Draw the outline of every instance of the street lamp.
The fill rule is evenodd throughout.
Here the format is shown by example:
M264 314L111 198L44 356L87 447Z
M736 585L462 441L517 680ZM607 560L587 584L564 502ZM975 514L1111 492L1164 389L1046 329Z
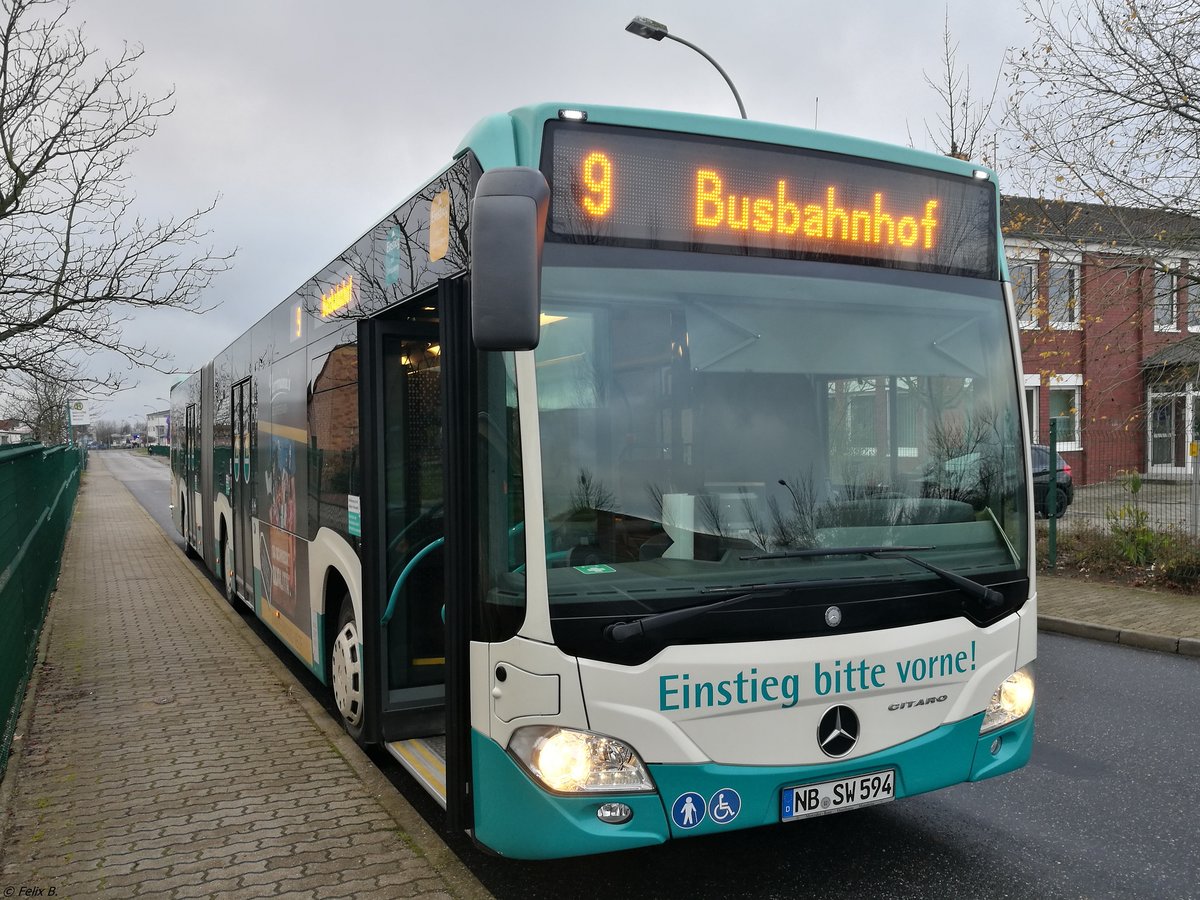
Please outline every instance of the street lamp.
M708 54L696 45L669 33L666 25L642 16L635 16L626 27L626 31L644 38L660 41L664 38L668 38L684 45L696 51L711 63L722 76L732 91L743 119L747 118L746 111L739 94L731 79L719 64Z

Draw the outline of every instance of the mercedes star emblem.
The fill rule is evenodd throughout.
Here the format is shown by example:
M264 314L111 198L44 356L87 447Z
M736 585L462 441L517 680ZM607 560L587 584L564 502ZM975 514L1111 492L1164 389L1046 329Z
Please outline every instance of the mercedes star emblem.
M842 613L838 606L830 606L825 613L825 623L831 628L835 628L842 622Z
M858 740L860 727L858 718L852 709L843 705L832 706L825 712L820 721L817 733L818 743L823 753L832 758L841 758L850 753Z

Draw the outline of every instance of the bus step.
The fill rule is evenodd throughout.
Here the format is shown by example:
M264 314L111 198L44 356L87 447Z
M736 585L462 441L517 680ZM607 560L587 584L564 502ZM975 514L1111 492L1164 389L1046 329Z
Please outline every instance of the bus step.
M445 740L444 736L437 736L393 741L385 745L390 754L445 808L446 804L446 777Z

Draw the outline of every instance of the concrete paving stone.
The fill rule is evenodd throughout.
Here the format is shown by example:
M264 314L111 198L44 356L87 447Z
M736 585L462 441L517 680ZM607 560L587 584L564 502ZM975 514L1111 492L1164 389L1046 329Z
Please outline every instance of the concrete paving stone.
M214 870L214 861L210 859L193 859L185 860L181 859L169 868L169 875L181 874L192 872L199 872L208 873Z
M205 848L200 851L199 859L211 859L232 856L239 853L257 853L261 845L258 840L248 839L244 831L234 835L227 835L223 837L216 835L206 840L207 843L218 842Z
M323 874L327 871L336 871L339 866L346 866L346 861L340 857L330 857L327 851L301 851L269 861L268 866L273 870L281 870L286 868L299 867L301 871L299 877ZM329 865L330 869L320 872L312 872L308 867L323 865Z
M126 862L136 864L166 858L174 852L174 847L159 847L153 848L137 849L122 853L112 854L103 858L104 865L118 865Z
M142 896L149 894L167 896L176 889L185 886L203 884L206 876L201 872L193 872L167 877L148 877L138 884L137 895Z
M393 875L397 872L393 863L376 863L370 865L356 864L353 866L352 871L356 877L372 879L387 875Z
M240 886L267 885L274 885L283 880L302 877L304 873L301 866L295 865L284 868L267 870L262 872L249 874L240 878Z
M396 858L387 864L377 864L362 868L371 870L372 876L393 875L402 874L409 880L433 875L432 867L428 859L418 856L403 858L398 853ZM305 875L330 879L337 877L356 877L360 869L355 859L334 858L326 861L306 863L303 867ZM375 868L381 865L385 866L381 871Z
M112 877L131 874L135 872L136 864L132 862L122 863L109 863L99 859L92 870L96 877L104 876L107 877ZM144 880L146 876L144 872L139 872L139 876Z
M421 879L402 881L394 881L387 876L381 876L378 880L380 887L386 890L389 895L397 898L418 897L432 899L436 898L450 900L451 895L440 881L435 879Z
M379 891L381 887L374 879L356 878L352 880L330 885L324 888L320 888L315 891L317 897L323 900L337 900L337 898L352 898L359 897Z
M194 855L183 853L173 854L164 857L139 861L134 864L134 872L164 872L180 864L196 861Z
M176 888L173 893L173 897L179 900L186 898L224 898L239 889L239 878L210 877L194 885L185 885Z
M222 838L228 841L239 838L253 840L247 836L248 828L240 825L233 826L217 823L199 823L194 825L177 826L161 830L164 835L173 835L181 839L193 839Z
M282 848L288 848L307 852L311 850L315 842L321 838L310 834L305 835L299 840L294 833L261 839L259 845L264 851Z

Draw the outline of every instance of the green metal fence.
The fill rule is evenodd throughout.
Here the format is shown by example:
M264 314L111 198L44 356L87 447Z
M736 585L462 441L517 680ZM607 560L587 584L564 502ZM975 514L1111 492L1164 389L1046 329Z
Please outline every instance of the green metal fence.
M0 777L4 772L26 683L35 659L36 649L50 594L58 576L62 553L86 457L82 448L61 446L49 448L37 444L0 448Z

